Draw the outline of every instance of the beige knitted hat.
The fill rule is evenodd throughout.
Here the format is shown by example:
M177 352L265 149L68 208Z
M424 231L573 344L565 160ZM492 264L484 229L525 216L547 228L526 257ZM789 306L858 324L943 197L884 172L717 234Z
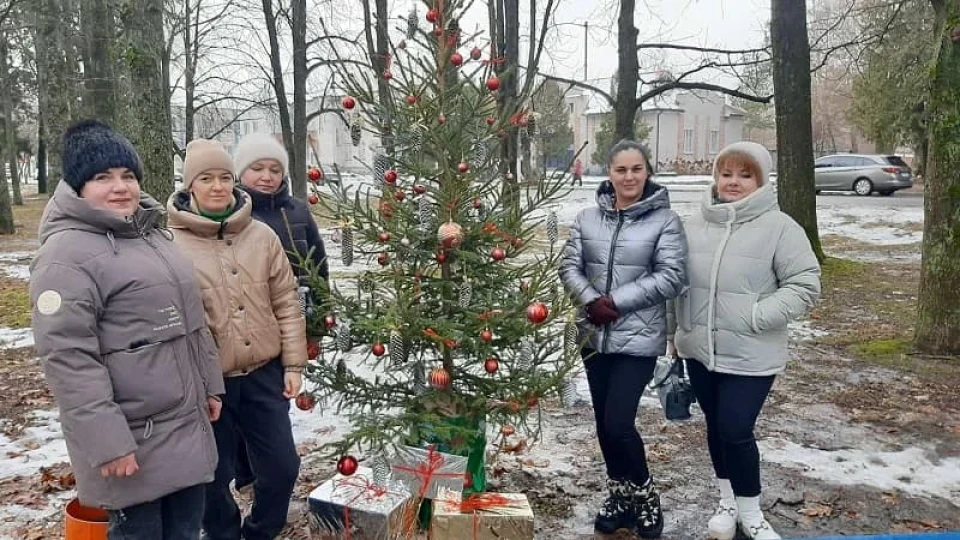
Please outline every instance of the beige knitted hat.
M229 172L233 172L233 161L230 155L218 141L205 139L194 139L187 145L183 168L183 184L182 191L189 191L195 179L206 171L222 169Z

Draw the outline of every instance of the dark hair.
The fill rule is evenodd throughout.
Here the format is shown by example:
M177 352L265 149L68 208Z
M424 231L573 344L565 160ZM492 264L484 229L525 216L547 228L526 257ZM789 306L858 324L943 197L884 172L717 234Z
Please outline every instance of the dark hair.
M607 163L608 168L611 166L614 159L619 153L626 151L637 151L643 156L649 176L654 176L655 170L651 161L649 150L646 145L630 139L622 139L613 145L608 154Z

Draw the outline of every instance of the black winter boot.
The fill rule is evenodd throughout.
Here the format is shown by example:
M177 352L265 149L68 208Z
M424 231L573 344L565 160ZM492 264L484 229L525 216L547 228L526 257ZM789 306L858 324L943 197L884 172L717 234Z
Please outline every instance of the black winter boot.
M595 531L605 534L611 534L620 529L631 529L637 521L634 506L627 492L628 481L608 479L607 484L609 494L597 514L595 521Z
M649 540L660 538L663 528L663 516L658 492L653 484L652 479L648 479L642 487L628 481L628 492L635 508L636 520L635 531L640 538Z

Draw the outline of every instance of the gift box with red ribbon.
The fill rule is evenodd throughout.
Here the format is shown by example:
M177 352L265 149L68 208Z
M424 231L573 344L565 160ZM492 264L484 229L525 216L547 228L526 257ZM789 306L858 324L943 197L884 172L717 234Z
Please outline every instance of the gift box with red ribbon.
M415 513L419 503L405 486L396 482L390 482L385 486L374 485L372 470L361 466L354 475L348 477L337 475L312 491L309 496L309 505L312 517L320 529L322 540L404 540L410 537L416 524L411 518Z
M431 445L426 448L418 448L410 446L399 446L391 462L392 472L392 478L405 486L415 498L425 499L436 499L440 488L462 494L468 462L468 457L448 454L437 451L435 446Z
M433 515L430 528L430 540L534 540L534 514L525 495L510 493L480 493L461 498L457 494L441 490L439 497L433 500Z

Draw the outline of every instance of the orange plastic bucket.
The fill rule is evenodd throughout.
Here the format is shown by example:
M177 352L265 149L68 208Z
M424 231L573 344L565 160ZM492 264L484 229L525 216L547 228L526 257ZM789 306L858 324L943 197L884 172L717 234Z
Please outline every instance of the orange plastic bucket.
M87 507L80 504L79 500L75 498L68 503L65 512L65 519L64 540L107 540L108 518L105 510Z

